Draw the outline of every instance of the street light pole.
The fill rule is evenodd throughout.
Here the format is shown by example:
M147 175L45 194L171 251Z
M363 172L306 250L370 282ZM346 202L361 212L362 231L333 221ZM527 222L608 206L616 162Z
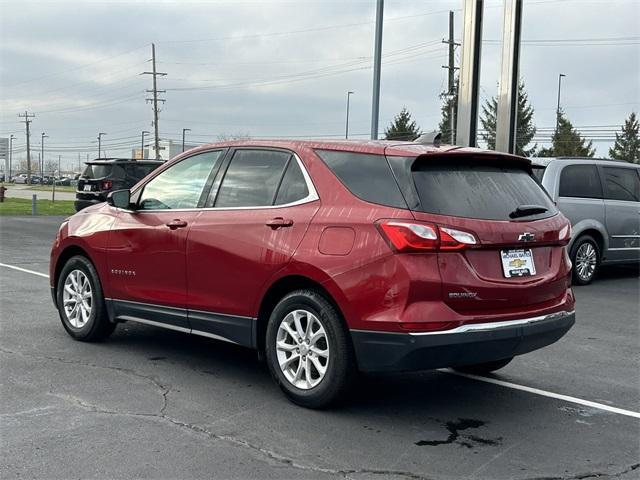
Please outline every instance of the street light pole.
M556 121L556 135L557 133L559 128L560 108L561 82L562 78L566 76L565 74L560 73L558 77L558 85L557 100Z
M191 129L187 128L183 128L182 131L182 152L186 151L185 150L185 132L189 131L190 133Z
M346 139L348 139L349 125L349 115L350 99L350 95L354 94L354 92L352 91L347 91L346 115L345 138Z
M380 91L381 61L382 47L384 0L377 0L375 28L374 55L373 85L372 102L371 133L371 140L378 140L379 109Z
M13 140L15 137L12 133L10 136L9 159L9 176L7 180L7 182L9 182L11 178L12 164L12 144Z
M107 133L101 132L98 135L97 140L98 138L98 159L101 158L101 137Z
M48 138L49 137L43 131L41 134L41 155L40 168L40 172L41 182L43 181L44 173L44 138Z
M144 160L144 140L145 134L149 134L151 132L147 131L142 131L141 136L141 152L140 159Z

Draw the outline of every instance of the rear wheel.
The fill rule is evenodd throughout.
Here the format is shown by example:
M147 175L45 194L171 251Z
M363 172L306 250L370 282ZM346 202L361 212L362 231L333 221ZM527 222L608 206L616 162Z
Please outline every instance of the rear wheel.
M573 266L573 283L577 285L585 285L590 284L599 269L601 258L600 249L595 239L589 235L583 235L577 239L571 249L570 256Z
M463 366L454 367L453 369L460 372L474 374L485 374L493 372L500 369L504 367L512 361L513 357L495 361L476 364Z
M347 332L337 311L325 297L313 290L298 290L287 295L276 305L269 319L266 336L266 358L272 376L286 395L295 403L308 408L320 408L328 406L338 400L350 386L356 372L354 356Z
M58 311L62 324L70 336L77 340L90 342L103 340L111 334L115 328L115 324L109 321L98 275L92 263L85 256L74 256L67 261L60 274L56 290Z

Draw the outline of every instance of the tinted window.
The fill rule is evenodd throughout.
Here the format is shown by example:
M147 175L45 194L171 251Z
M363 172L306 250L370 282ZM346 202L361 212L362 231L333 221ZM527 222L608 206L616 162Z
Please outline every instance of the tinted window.
M184 159L162 172L145 185L140 198L138 208L144 210L197 208L203 190L212 169L219 163L222 151L214 152L207 152Z
M295 202L308 196L309 192L302 172L296 160L293 157L289 163L276 197L275 205L283 205Z
M640 201L640 181L636 169L628 168L604 167L606 199L630 201Z
M339 179L353 194L363 200L379 204L406 209L407 205L389 167L386 157L382 155L377 155L325 150L315 151Z
M86 166L85 170L83 171L82 176L90 179L94 179L103 178L111 174L113 166L111 165L90 165L92 164Z
M427 160L422 162L418 161L413 168L413 178L420 198L423 211L437 214L495 220L510 220L509 214L519 206L528 205L536 205L548 208L545 213L521 217L528 220L547 217L556 213L555 207L545 192L528 172L520 168L495 164L452 160L442 161Z
M571 165L563 168L560 179L559 196L566 197L598 198L602 198L602 189L596 166L594 165Z
M289 153L263 150L237 150L234 155L222 181L215 203L215 207L248 207L269 206L273 204L275 195L286 165L291 156Z
M544 175L544 174L546 167L532 166L532 169L533 173L540 183L541 182L542 182Z
M143 178L150 173L160 165L138 164L133 162L130 164L124 164L123 167L128 177L130 177L139 180Z

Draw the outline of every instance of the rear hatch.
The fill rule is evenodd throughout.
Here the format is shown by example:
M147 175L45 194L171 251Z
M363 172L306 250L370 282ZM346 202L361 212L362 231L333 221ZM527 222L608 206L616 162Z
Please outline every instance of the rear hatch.
M78 180L77 192L86 194L97 193L106 190L110 190L112 187L112 179L114 168L119 168L112 164L88 164Z
M443 286L443 300L453 309L465 315L498 315L552 307L564 298L568 285L569 266L564 248L570 234L568 222L557 210L554 204L533 176L528 161L516 157L482 154L450 154L440 157L432 155L417 158L411 165L411 175L420 204L412 210L416 220L437 224L442 237L447 235L442 228L448 228L455 236L456 232L471 233L475 240L463 236L465 243L460 248L438 252L438 260Z

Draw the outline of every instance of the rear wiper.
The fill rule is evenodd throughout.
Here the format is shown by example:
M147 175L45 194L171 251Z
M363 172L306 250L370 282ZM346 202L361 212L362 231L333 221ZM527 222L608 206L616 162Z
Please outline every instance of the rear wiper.
M515 218L524 217L532 215L540 214L548 211L548 208L538 205L522 205L518 207L513 211L509 214L509 218Z

